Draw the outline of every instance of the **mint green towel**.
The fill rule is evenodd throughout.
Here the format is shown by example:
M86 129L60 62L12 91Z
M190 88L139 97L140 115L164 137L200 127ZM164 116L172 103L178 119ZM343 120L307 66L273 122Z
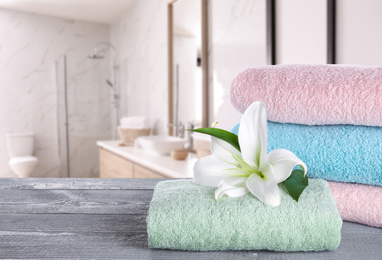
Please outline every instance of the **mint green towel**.
M222 250L262 250L289 251L309 251L332 250L338 247L341 239L340 233L342 222L327 184L325 180L309 179L309 185L302 194L298 203L291 198L283 184L279 185L282 195L282 201L280 207L274 207L263 204L250 193L238 198L230 198L225 196L216 203L214 196L215 188L200 186L189 180L162 181L157 184L150 206L147 219L148 242L151 248L205 251Z

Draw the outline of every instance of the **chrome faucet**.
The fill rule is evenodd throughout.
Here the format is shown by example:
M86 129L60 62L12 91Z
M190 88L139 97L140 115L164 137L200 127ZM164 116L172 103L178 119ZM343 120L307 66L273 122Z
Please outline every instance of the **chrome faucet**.
M193 140L192 131L187 131L187 149L191 151L195 150L194 149L194 144ZM191 130L195 129L195 126L200 124L199 122L195 121L189 121L187 124L187 130Z
M166 126L171 127L175 127L175 131L174 135L177 137L184 138L185 127L183 123L180 121L174 124L169 124Z

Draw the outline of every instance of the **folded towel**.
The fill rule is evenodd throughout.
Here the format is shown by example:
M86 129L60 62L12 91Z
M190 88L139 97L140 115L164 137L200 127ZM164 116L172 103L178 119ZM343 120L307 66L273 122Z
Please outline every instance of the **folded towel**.
M282 201L280 206L276 207L269 206L261 202L251 194L236 198L230 198L226 196L216 202L214 198L215 188L196 185L188 180L164 181L157 184L150 206L147 219L147 227L149 246L155 248L205 251L214 250L255 250L296 251L308 251L331 250L337 248L340 242L342 221L327 185L326 181L311 179L307 187L301 195L298 203L287 193L284 184L279 185L282 195Z
M283 148L291 151L307 164L308 170L307 176L312 177L335 181L346 182L352 182L382 186L382 127L376 127L345 125L313 126L268 122L268 151L279 148ZM239 123L230 130L236 134L238 133Z
M236 109L243 113L249 105L256 101L260 101L266 104L268 119L275 122L305 124L310 125L343 124L382 126L382 67L361 67L337 65L278 65L274 66L266 66L249 69L239 74L231 84L231 102Z
M336 202L339 213L343 220L364 224L376 227L382 227L382 188L380 187L367 185L342 183L332 182L328 182L329 188Z
M150 128L150 124L148 118L142 117L124 117L120 119L120 128L127 128L142 129L146 129Z

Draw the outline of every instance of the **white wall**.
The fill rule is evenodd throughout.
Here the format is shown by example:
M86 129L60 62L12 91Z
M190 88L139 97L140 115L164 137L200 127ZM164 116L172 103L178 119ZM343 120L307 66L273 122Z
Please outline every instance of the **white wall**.
M327 7L327 0L276 0L276 64L325 64L327 61L327 33L326 35Z
M337 63L342 64L360 64L374 66L382 66L382 36L381 32L382 20L382 1L378 0L337 0Z
M234 78L242 71L248 68L266 64L266 43L265 10L265 1L259 0L210 0L208 9L209 21L209 113L209 125L213 122L218 121L217 127L230 130L234 124L239 122L241 115L232 106L230 100L230 85Z
M138 1L119 19L111 25L111 31L110 36L111 42L116 46L119 68L119 80L121 88L121 116L145 116L150 119L154 130L154 134L167 134L167 26L167 0L157 0L155 1Z
M32 132L36 133L35 144L36 155L39 159L39 165L31 177L58 177L60 164L58 152L57 115L57 99L55 61L64 54L90 54L95 44L100 41L109 41L109 27L105 25L67 20L0 9L0 161L1 177L15 177L8 164L9 158L5 143L5 137L6 133L27 132Z
M326 30L327 0L278 0L276 3L276 37L277 47L276 52L277 64L296 63L307 63L326 64L327 37ZM382 66L382 37L379 32L382 24L382 1L378 0L338 0L336 3L336 63L341 64L355 64L377 66Z

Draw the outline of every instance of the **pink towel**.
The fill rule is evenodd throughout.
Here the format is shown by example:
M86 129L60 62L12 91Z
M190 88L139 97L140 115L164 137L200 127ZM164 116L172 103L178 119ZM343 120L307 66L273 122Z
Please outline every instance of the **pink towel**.
M343 220L364 224L376 227L382 227L382 187L369 185L332 182L328 182L329 188L336 202L340 215Z
M304 124L309 125L346 124L377 126L382 126L382 67L364 67L333 65L277 65L259 67L246 70L238 75L231 84L231 102L237 110L243 113L250 104L255 101L260 101L266 104L268 119L275 122Z

